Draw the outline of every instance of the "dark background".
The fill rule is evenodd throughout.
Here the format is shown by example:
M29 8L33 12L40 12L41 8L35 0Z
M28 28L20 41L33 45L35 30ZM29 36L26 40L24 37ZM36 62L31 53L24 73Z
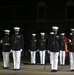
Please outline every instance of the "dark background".
M58 33L63 32L67 33L66 34L67 37L71 31L70 32L70 28L73 28L74 26L74 1L72 0L14 0L16 1L12 0L3 0L1 1L0 2L0 40L4 35L4 31L5 29L9 29L11 30L10 34L11 36L14 32L13 27L15 26L19 26L21 28L20 31L24 36L24 50L28 50L28 44L29 40L31 37L31 33L35 33L37 34L37 38L39 38L39 33L43 31L44 32L48 34L49 36L49 32L52 31L52 27L53 25L57 25L59 28L59 29ZM37 18L39 17L38 12L38 4L41 2L45 4L45 17L41 16L40 18L42 19ZM43 11L42 9L41 11Z

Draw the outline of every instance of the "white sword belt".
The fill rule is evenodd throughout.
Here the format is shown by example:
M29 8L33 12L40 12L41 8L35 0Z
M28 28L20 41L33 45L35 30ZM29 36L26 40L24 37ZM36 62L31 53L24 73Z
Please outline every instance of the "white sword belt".
M9 43L5 43L2 45L11 45Z

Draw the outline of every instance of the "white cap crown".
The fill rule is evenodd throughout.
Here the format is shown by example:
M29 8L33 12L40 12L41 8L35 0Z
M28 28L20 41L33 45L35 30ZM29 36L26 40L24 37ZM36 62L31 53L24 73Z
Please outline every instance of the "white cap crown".
M74 28L71 28L71 31L74 31Z
M52 26L52 29L58 29L60 28L56 26Z
M32 36L36 36L37 35L33 33Z
M46 34L43 32L39 34L43 35L41 36L44 36Z
M19 27L14 27L15 30L19 30L21 28Z
M9 34L10 30L4 30L4 32L8 32Z

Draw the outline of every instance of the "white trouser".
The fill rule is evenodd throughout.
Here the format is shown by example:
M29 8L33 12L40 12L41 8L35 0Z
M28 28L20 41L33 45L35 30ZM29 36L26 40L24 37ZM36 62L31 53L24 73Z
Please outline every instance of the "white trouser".
M4 67L9 67L9 56L10 52L2 52L3 56L3 59Z
M57 70L58 68L58 58L59 52L50 52L50 56L51 68L53 70Z
M21 57L21 51L15 51L13 50L12 52L13 56L14 68L15 69L20 69L20 65Z
M36 51L31 51L31 63L34 64L36 63Z
M70 60L70 69L73 70L74 70L74 52L69 52Z
M65 65L65 51L60 50L60 65Z
M45 64L45 51L40 51L40 64Z
M52 63L51 60L51 55L50 57L50 65ZM51 52L49 53L51 54Z

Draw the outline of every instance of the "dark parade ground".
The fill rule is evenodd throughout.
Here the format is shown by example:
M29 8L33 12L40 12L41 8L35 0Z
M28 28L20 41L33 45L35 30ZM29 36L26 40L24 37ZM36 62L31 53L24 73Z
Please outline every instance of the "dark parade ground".
M46 65L46 67L45 67L45 65L28 65L28 64L23 64L23 63L21 64L21 69L19 71L15 71L13 70L13 65L12 64L10 65L9 69L6 70L2 68L2 66L0 66L0 75L74 75L74 72L72 72L70 71L69 65L65 65L65 66L59 66L59 70L57 72L51 72L51 69L49 64ZM44 69L44 68L46 68Z

